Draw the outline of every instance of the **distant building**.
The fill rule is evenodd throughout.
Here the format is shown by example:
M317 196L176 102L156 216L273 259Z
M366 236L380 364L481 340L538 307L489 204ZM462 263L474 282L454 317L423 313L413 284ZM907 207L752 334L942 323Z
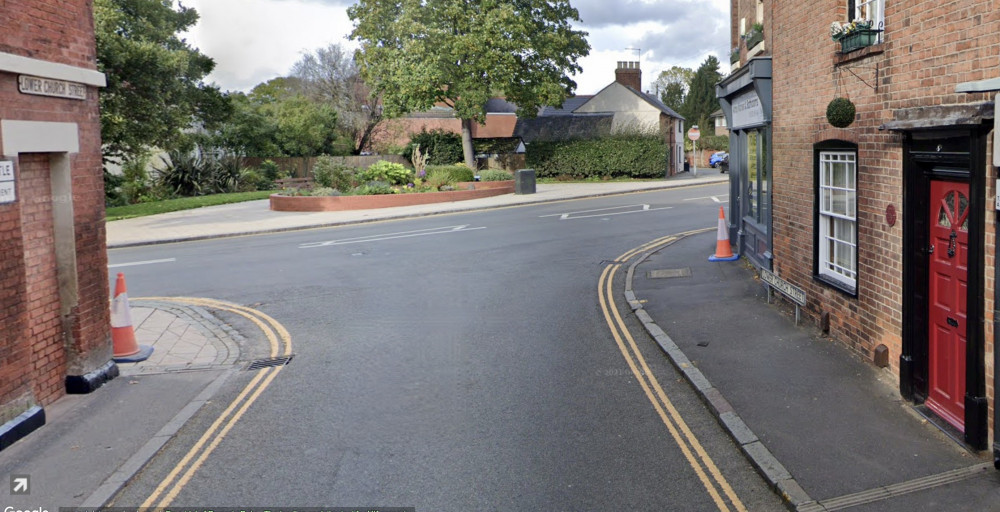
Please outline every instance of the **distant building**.
M658 133L670 149L671 157L667 171L668 176L683 170L683 117L668 107L652 94L641 92L641 71L639 62L618 62L615 72L615 80L595 95L570 98L560 108L544 107L536 119L520 119L514 133L528 143L538 138L563 140L574 138L599 136L622 131L641 131Z
M727 125L726 118L721 108L720 109L712 113L710 117L714 125L715 135L718 136L727 136L729 132Z
M44 407L67 393L89 392L117 374L110 338L108 276L105 241L104 198L97 89L105 85L105 77L97 69L91 0L63 0L56 2L0 2L0 18L5 22L0 37L0 240L1 281L0 292L0 449L44 423Z

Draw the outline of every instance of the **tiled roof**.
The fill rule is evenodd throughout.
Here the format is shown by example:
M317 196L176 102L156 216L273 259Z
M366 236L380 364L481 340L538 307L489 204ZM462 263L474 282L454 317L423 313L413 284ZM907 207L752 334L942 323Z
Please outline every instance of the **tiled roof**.
M538 115L539 117L560 116L565 116L574 115L573 111L578 108L593 97L593 95L581 95L567 98L560 107L556 107L546 106L541 109Z

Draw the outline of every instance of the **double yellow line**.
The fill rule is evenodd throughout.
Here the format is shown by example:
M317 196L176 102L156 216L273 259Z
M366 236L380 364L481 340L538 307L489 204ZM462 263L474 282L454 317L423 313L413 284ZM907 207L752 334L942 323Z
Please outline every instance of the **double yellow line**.
M636 255L663 247L685 236L704 231L699 230L661 238L644 244L621 255L604 269L599 280L599 301L601 309L618 347L626 362L662 421L719 510L727 512L731 510L745 512L746 508L672 403L648 366L628 328L623 320L613 297L614 279L617 271Z
M254 377L177 464L139 508L161 508L169 506L209 456L250 407L276 377L283 367L279 366L261 370ZM182 297L145 297L140 300L152 300L204 307L225 311L245 317L261 329L268 341L270 348L270 357L278 357L281 350L283 356L290 356L292 348L291 337L286 329L273 318L257 310L231 303L210 299Z

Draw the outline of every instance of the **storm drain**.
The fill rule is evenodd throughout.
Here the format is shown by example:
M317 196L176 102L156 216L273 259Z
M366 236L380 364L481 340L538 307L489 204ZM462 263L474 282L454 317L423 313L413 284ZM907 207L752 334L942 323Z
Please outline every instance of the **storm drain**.
M691 277L691 271L689 267L685 267L686 268L669 269L651 270L647 272L647 278L652 279L672 278L683 277Z
M284 356L255 360L249 363L245 369L247 371L252 371L266 368L283 366L288 364L294 356L290 355L288 356Z

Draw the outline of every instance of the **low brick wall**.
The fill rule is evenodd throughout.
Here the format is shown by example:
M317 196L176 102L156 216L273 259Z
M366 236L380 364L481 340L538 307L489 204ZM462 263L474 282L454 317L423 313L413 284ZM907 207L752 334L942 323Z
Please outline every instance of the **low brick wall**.
M270 195L270 210L275 211L297 212L316 211L337 211L384 208L459 201L483 198L514 193L514 181L510 181L461 183L456 185L457 190L444 192L436 192L353 196L287 196L276 194ZM476 187L471 190L465 188L470 186Z

